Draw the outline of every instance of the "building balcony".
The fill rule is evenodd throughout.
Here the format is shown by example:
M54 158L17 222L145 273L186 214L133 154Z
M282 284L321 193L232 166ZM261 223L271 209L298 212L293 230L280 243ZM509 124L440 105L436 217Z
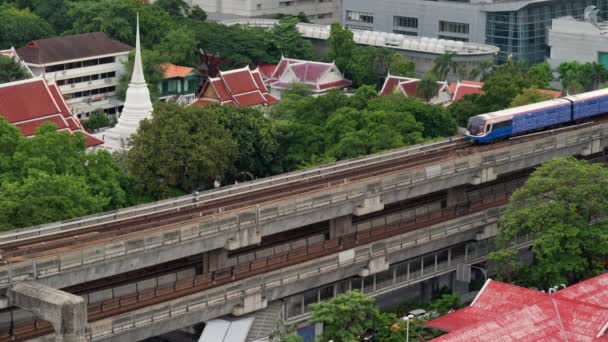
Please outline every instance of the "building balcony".
M64 94L68 94L76 92L88 90L103 87L110 86L114 86L118 85L119 81L119 77L111 77L113 78L108 78L83 82L76 83L63 85L59 87L60 91Z
M60 71L53 72L49 72L45 73L45 78L48 80L62 80L77 77L115 71L119 75L125 72L125 66L121 63L116 62L114 63L102 64L86 67L77 68Z
M110 98L115 97L116 93L115 91L111 92L99 94L80 97L76 98L68 99L65 101L69 104L67 105L72 105L78 103L88 103L92 104L97 103L103 103L103 101L108 101Z

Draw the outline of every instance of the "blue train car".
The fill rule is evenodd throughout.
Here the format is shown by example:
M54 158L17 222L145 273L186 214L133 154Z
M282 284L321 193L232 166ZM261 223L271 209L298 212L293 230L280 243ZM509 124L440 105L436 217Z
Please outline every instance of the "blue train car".
M572 105L570 101L563 99L556 99L490 113L478 115L470 118L467 129L466 138L474 142L483 144L488 143L511 136L539 130L548 127L561 124L566 123L572 120Z
M573 120L579 120L603 114L608 112L608 88L576 95L567 96L565 98L573 102Z

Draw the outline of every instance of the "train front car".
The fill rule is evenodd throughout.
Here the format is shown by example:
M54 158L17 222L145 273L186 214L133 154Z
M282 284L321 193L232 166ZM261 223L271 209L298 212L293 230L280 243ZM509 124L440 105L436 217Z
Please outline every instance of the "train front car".
M486 120L483 117L483 115L477 115L469 118L467 126L467 130L465 134L465 139L470 141L473 143L485 143L486 134L485 133Z

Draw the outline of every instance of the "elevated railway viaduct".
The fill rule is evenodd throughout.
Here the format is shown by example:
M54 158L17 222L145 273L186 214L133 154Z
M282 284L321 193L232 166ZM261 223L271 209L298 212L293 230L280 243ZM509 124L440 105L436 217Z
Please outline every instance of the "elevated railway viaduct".
M350 289L355 286L354 278L362 279L361 288L365 290L365 279L374 278L374 289L385 291L455 272L456 280L466 278L467 267L484 259L496 234L496 222L511 192L522 183L530 169L554 157L571 155L591 157L601 155L608 146L608 123L599 120L591 123L544 132L487 146L471 146L458 138L388 152L306 171L293 173L162 202L55 224L25 229L1 235L0 286L5 297L4 306L15 305L32 310L20 299L19 283L64 290L82 298L86 306L85 326L80 340L138 340L227 314L241 315L265 308L269 301L285 298L331 283L336 293L341 281L348 280ZM48 335L59 326L47 312L35 312L41 319L25 319L11 326L6 310L0 317L0 341L21 340ZM530 237L523 236L517 247L530 245ZM293 315L304 314L304 306ZM83 306L76 302L74 311Z

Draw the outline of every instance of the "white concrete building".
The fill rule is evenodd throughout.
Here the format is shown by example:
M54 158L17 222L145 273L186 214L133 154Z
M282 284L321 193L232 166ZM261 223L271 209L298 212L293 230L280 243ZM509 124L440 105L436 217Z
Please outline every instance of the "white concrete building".
M126 97L123 109L117 122L116 126L102 132L97 136L104 140L103 148L110 150L115 150L128 149L130 136L136 132L139 126L140 121L151 117L153 109L150 94L144 76L142 59L141 54L139 26L139 18L137 18L136 37L136 48L134 64L132 76L126 93Z
M608 69L608 24L592 20L577 19L570 17L553 19L551 27L548 31L548 44L550 47L550 57L548 61L554 69L562 62L575 61L581 63L596 62L603 65Z
M120 77L125 71L125 64L132 47L109 38L105 33L97 32L36 40L30 42L25 46L16 50L18 54L27 65L34 75L43 77L48 81L56 82L72 113L80 119L85 120L96 110L102 110L108 114L112 115L120 112L123 103L115 96Z
M523 60L533 63L545 61L547 49L546 42L546 27L550 25L551 19L568 15L582 15L586 6L595 5L604 12L608 7L608 0L441 0L437 1L427 0L343 0L342 11L342 22L351 28L398 33L406 35L489 44L500 48L498 59L503 61L510 56L516 60Z
M234 18L243 18L262 17L269 18L277 14L287 14L296 15L301 12L305 14L311 22L323 24L328 24L340 21L340 17L342 0L186 0L192 6L198 6L208 13L210 18L218 20Z

